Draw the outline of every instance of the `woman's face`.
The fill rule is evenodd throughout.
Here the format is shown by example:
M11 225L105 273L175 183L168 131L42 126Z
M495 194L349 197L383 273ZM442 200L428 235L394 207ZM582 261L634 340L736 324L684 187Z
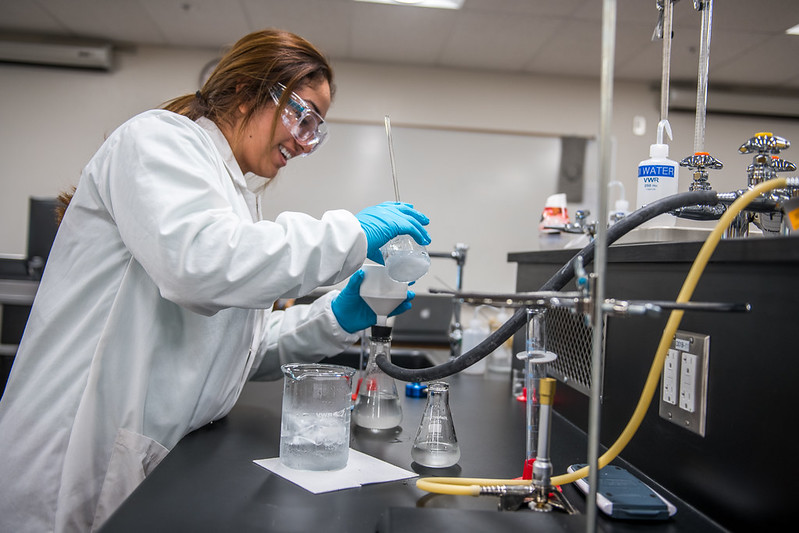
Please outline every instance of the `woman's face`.
M266 178L274 178L280 169L286 165L288 160L311 150L311 148L299 143L278 117L274 138L270 134L277 107L270 105L256 112L239 136L228 134L238 131L238 123L224 132L232 147L233 153L243 173L251 172ZM293 91L324 118L331 104L330 86L327 81L323 79ZM243 115L248 110L246 106L241 106L240 111Z

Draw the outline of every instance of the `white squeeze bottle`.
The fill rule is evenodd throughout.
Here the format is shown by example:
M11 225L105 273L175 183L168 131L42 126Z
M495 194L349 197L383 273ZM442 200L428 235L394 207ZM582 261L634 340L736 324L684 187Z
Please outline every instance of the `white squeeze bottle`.
M661 120L658 125L657 134L657 143L650 146L650 158L638 164L638 168L636 209L640 208L657 200L675 194L679 192L678 182L679 164L672 160L668 159L669 146L663 142L664 128L670 139L672 139L672 133L669 122L665 120ZM677 218L669 214L662 214L641 225L645 227L664 226L674 226Z

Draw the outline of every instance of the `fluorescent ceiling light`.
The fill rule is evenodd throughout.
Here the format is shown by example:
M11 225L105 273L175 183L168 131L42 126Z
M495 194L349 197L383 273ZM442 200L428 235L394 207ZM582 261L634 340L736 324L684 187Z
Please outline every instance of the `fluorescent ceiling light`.
M799 35L799 24L798 24L794 26L788 29L787 29L785 33L791 35Z
M365 2L394 5L401 5L417 7L424 7L446 9L460 9L465 1L463 0L356 0L354 1Z

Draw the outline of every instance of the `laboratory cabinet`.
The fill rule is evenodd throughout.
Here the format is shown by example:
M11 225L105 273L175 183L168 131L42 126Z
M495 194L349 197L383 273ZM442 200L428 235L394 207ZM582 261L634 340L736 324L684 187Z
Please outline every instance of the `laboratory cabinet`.
M698 283L692 301L701 302L749 303L752 309L747 313L685 312L678 330L708 339L704 436L660 416L659 401L663 391L661 383L642 425L621 457L724 527L734 531L784 531L793 521L795 487L793 481L799 472L796 459L794 391L799 374L796 303L799 299L799 237L793 236L721 240ZM605 325L601 420L601 443L607 446L614 442L627 423L639 397L668 316L665 312L662 316L608 317ZM607 250L606 297L631 300L675 300L702 241L614 245ZM517 263L517 290L538 290L577 250L510 253L509 260ZM555 399L555 410L585 432L588 425L588 395L574 387L561 385ZM548 337L558 336L559 331L547 331ZM514 346L524 346L518 334Z

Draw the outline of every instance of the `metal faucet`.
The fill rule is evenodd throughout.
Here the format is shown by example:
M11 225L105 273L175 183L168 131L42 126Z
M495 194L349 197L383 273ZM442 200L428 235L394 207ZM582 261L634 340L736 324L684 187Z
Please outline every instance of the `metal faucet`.
M759 132L738 148L741 154L754 154L752 163L747 168L747 188L727 193L718 193L719 202L716 206L700 205L681 208L672 212L675 216L695 220L718 220L726 210L726 206L731 204L748 190L761 183L777 177L777 172L797 171L796 165L779 157L780 151L790 147L790 141L767 132ZM790 225L783 212L783 203L799 195L799 190L790 186L789 188L773 190L750 204L747 209L738 214L725 231L724 238L739 238L749 236L749 223L753 223L766 235L790 234ZM722 163L706 153L698 153L681 161L680 165L694 169L694 179L688 190L711 190L707 170L723 168Z
M706 152L698 152L693 155L687 157L680 161L679 165L693 170L693 179L689 187L689 191L697 191L712 190L708 176L708 170L715 170L723 168L723 163ZM726 206L722 204L718 204L714 206L706 205L691 206L680 208L670 213L676 216L682 218L694 220L716 220L720 218L726 210Z
M558 225L545 226L546 229L550 229L557 230L564 233L577 234L586 234L591 240L595 237L597 228L596 221L591 222L587 221L590 214L590 210L577 210L574 215L575 221L566 224Z
M797 171L796 165L786 160L780 158L777 154L790 147L790 140L774 135L770 132L759 132L739 147L739 154L754 154L752 162L747 168L747 185L749 189L763 182L777 177L777 172ZM789 234L790 229L782 211L782 204L799 193L798 191L790 189L778 189L771 191L768 195L763 197L764 201L740 213L725 233L725 237L746 237L749 233L749 224L753 223L766 235ZM740 190L735 193L736 197L742 195L746 190Z
M461 320L461 310L463 299L455 297L453 297L453 310L449 333L450 351L451 357L458 357L461 353L463 330ZM452 252L429 252L428 255L432 258L449 258L456 261L456 288L458 292L462 291L463 281L463 273L468 249L468 245L461 243L457 243Z

